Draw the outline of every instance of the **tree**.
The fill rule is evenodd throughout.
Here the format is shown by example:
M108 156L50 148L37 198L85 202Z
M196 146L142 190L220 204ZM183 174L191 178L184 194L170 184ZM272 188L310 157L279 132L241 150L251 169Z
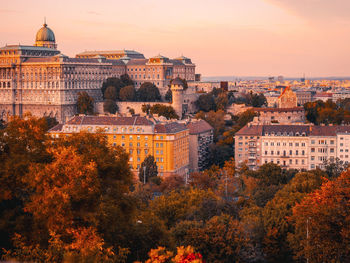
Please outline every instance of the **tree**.
M226 108L228 104L228 98L226 93L224 92L220 93L215 99L216 108L217 110L221 110L225 111Z
M339 177L342 172L346 171L349 166L349 162L345 162L338 158L334 159L336 160L332 160L326 159L323 163L324 169L330 179L334 179L338 177Z
M94 111L94 100L93 98L89 96L87 92L83 91L78 93L77 106L77 110L79 114L81 114L92 115Z
M108 99L107 98L104 102L103 106L104 112L109 112L107 113L115 114L118 110L118 106L115 101Z
M149 182L153 178L158 176L158 174L157 165L153 156L152 155L148 155L141 164L141 165L139 169L139 180L142 182Z
M117 90L115 86L108 86L105 91L104 95L104 99L107 100L109 100L116 101L118 97Z
M46 121L47 127L48 130L52 128L58 124L58 122L55 117L43 116L45 117L41 117Z
M161 96L159 90L155 85L150 82L144 82L140 87L137 92L137 97L138 101L150 102L159 101L161 100Z
M122 83L122 87L130 86L134 86L134 82L133 81L128 74L124 74L120 76L120 79Z
M172 92L170 88L169 88L165 95L165 100L170 103L172 102Z
M223 262L242 262L246 259L243 253L246 248L247 250L248 243L248 239L238 221L232 218L231 216L223 214L223 215L212 217L207 223L192 221L185 221L181 222L175 227L174 232L175 239L178 244L188 245L192 246L197 250L210 262L216 263Z
M219 136L224 132L225 128L225 121L224 116L225 118L225 112L221 110L220 110L216 112L215 111L211 111L207 113L203 112L202 111L196 114L195 118L198 119L202 119L208 122L214 129L214 140L217 141Z
M121 89L119 93L119 97L121 101L134 101L136 96L136 91L134 87L135 86L130 85L122 88Z
M239 128L243 128L246 124L252 121L253 121L254 117L257 116L256 112L253 110L250 109L245 111L244 112L239 114L238 117L237 123L239 126Z
M290 247L287 238L289 234L294 232L294 225L288 219L292 214L292 208L299 202L309 193L320 187L323 181L323 177L318 174L307 172L296 173L294 178L280 190L276 194L273 199L268 202L262 211L262 218L265 235L263 241L263 248L268 262L293 262L293 252Z
M107 78L106 81L103 82L101 90L103 95L103 98L106 99L105 95L107 88L111 86L115 88L115 95L117 100L119 97L119 92L122 87L124 87L124 85L122 81L118 78L114 77L110 77L112 78Z
M203 94L199 96L197 102L196 100L196 104L199 110L202 111L207 112L211 111L215 111L216 109L215 100L213 95L209 93L207 94Z
M305 261L307 258L310 263L317 262L350 262L349 242L350 232L350 171L348 170L333 181L325 182L320 189L310 194L306 197L298 204L293 209L293 213L291 220L295 225L295 233L290 235L289 240L297 259Z
M168 120L171 119L179 119L179 117L176 113L173 107L172 106L168 106L160 104L154 104L150 109L150 113L153 114L158 114L159 116L163 116L167 118Z

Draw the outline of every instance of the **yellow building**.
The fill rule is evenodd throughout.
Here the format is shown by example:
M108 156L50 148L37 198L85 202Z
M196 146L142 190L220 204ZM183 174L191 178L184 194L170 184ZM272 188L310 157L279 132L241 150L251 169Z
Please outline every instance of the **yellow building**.
M175 174L184 175L188 172L189 162L189 131L183 124L176 122L157 123L154 121L145 117L136 116L130 117L104 116L75 116L66 123L57 125L48 131L53 138L57 137L85 131L93 133L102 130L106 135L110 144L114 146L118 145L122 146L129 155L129 163L132 170L136 176L142 163L146 156L153 155L158 167L158 172L160 176L167 176Z

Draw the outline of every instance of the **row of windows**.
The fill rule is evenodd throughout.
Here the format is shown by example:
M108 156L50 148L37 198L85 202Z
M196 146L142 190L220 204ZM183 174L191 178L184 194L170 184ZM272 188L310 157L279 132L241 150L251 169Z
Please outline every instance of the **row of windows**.
M272 151L270 152L272 156L273 155L274 155L275 152L277 156L278 155L287 156L287 152L285 149L282 153L282 151L275 151L277 152ZM305 155L305 151L303 149L300 153L302 154L300 155ZM293 155L293 151L291 150L289 150L289 155ZM296 150L295 153L295 155L299 155L299 151L300 150ZM265 155L268 155L268 151L265 151Z
M278 158L276 161L276 163L276 164L287 165L287 164L292 165L293 163L293 159L289 159L289 161L284 160L282 161L281 162ZM303 158L299 164L299 160L297 159L295 159L294 162L296 165L300 164L304 165L305 164L305 160ZM272 160L269 162L274 163L275 161L274 159L270 159ZM265 160L265 163L268 163L268 160Z
M321 145L326 145L327 144L327 140L318 140L318 144ZM334 145L335 141L334 140L330 140L330 144L333 145ZM315 144L317 142L315 140L311 140L311 144Z
M270 142L270 146L287 146L287 143L286 142L283 142L282 144L279 142ZM303 143L296 142L295 144L294 142L294 146L299 147L299 146L304 147L307 145L303 142ZM264 146L265 144L265 146L269 146L269 142L265 142ZM288 143L290 145L288 146L293 146L293 143L291 142Z

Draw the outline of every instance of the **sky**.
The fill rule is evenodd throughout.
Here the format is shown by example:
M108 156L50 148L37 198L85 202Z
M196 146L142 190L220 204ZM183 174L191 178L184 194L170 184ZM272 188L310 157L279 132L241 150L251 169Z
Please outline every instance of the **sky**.
M149 57L160 54L172 58L183 55L191 58L197 67L196 71L204 76L272 76L283 75L287 77L300 77L304 74L308 77L350 76L350 0L175 0L171 1L167 0L54 0L0 0L0 47L9 44L34 44L35 35L42 25L45 16L49 27L54 31L59 50L65 55L72 56L86 50L109 50L130 49L138 51Z

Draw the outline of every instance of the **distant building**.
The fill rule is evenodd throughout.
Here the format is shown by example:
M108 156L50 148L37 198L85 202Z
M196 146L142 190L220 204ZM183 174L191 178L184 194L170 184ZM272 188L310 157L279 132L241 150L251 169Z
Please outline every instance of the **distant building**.
M294 108L253 108L254 111L258 113L258 116L254 119L254 123L266 124L273 123L285 124L300 123L304 123L305 121L305 111L303 107L296 107Z
M210 152L209 147L213 142L213 133L214 129L207 122L203 120L192 120L185 125L189 130L189 150L190 172L195 172L204 170L207 167L210 156Z
M292 91L290 87L286 87L282 92L278 98L277 101L278 108L292 108L297 107L297 98L296 94Z
M115 51L86 51L79 54L74 59L62 54L58 51L54 33L46 24L37 32L34 46L10 45L0 48L0 119L7 120L8 116L15 115L21 116L27 111L38 117L45 116L55 117L59 122L63 123L77 113L76 103L79 92L87 92L97 104L102 101L102 94L101 90L102 84L108 77L119 77L124 74L128 74L138 88L145 82L151 82L159 88L163 97L168 90L171 80L179 77L190 82L195 80L195 66L190 59L183 56L173 59L161 56L157 56L147 59L139 52L127 50Z
M142 162L149 155L153 155L158 167L158 172L160 176L170 176L175 174L184 175L187 173L189 166L189 129L182 124L177 122L173 122L157 123L145 117L134 116L130 117L104 116L75 116L64 124L59 124L48 131L54 139L63 136L84 131L94 133L101 130L106 134L109 143L113 146L119 145L124 148L129 155L129 162L131 170L137 175Z
M305 91L296 91L297 100L298 104L298 106L303 106L304 104L312 101L312 96L311 92Z

